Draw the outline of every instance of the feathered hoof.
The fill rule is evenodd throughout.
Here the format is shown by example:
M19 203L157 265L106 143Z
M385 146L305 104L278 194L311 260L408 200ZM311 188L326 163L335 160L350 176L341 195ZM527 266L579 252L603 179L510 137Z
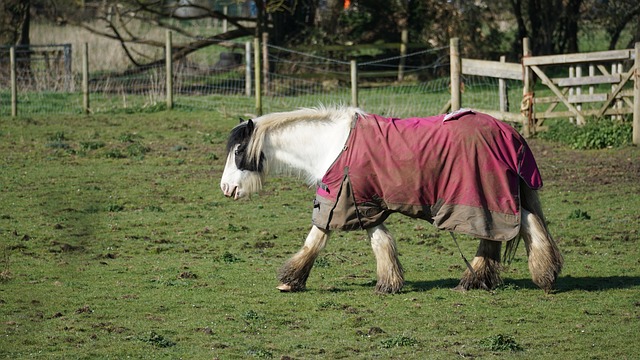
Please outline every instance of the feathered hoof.
M299 287L293 286L289 284L283 283L282 283L277 286L278 291L279 289L281 293L282 292L295 292L304 291L305 289L305 287Z
M548 276L543 276L533 277L533 282L541 289L547 294L552 293L555 291L556 286L555 286L559 271L555 271L552 273L546 275Z
M454 291L461 292L465 292L469 290L469 288L464 286L460 284L455 287L451 289Z
M466 276L461 279L459 284L453 290L457 291L478 290L483 290L490 291L494 289L503 282L501 281L499 276L490 277L486 277L482 279L478 279L471 277Z
M556 281L561 271L563 263L562 257L556 250L551 258L545 262L536 262L532 261L530 256L529 265L529 269L534 283L546 293L552 293L555 289Z
M398 284L384 284L378 283L377 285L376 283L375 293L380 294L395 294L400 292L403 286L403 284L402 283Z

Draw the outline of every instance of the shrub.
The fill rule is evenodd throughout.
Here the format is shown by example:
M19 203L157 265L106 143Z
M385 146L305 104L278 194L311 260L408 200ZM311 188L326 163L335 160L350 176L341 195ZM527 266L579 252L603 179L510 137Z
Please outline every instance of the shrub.
M68 140L69 140L67 136L66 137L63 131L57 131L57 132L53 134L48 136L48 140L54 142L62 142Z
M381 348L387 348L411 346L417 345L418 341L416 339L402 335L400 335L381 341Z
M517 343L513 337L508 335L498 334L499 335L490 336L481 340L480 343L482 346L492 351L509 351L514 352L523 350L521 346Z
M566 121L558 121L550 123L549 130L539 134L540 138L560 142L566 144L575 149L600 149L612 147L620 147L625 146L631 143L632 133L632 126L630 122L613 121L608 119L601 118L588 121L584 126L577 126Z
M103 147L107 144L101 141L83 141L85 142L80 142L80 149L86 151L95 150Z
M115 159L119 159L126 158L126 156L118 149L110 149L112 150L107 151L105 155L106 158Z
M579 209L575 209L574 211L569 214L567 218L569 219L586 220L590 220L591 218L591 216L585 211L583 211Z
M120 212L125 210L124 206L119 204L110 204L105 207L106 211L111 212Z
M156 333L153 330L148 338L141 339L141 340L148 343L160 348L165 348L172 347L176 345L176 343L167 338L166 338L162 335Z
M243 261L238 257L231 253L227 251L221 256L221 260L226 263L235 263Z
M141 159L145 157L143 156L150 151L150 148L141 144L138 142L134 142L127 146L126 151L129 157Z

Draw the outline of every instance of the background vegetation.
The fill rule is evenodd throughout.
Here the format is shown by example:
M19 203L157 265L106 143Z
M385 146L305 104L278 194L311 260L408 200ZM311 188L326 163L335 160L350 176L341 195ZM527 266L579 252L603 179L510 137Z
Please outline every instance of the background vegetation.
M640 38L640 6L637 1L557 0L440 1L436 0L403 1L359 0L301 0L288 2L277 0L235 1L215 0L82 0L6 0L0 7L0 45L27 45L32 43L31 30L33 25L43 22L52 26L70 27L76 31L79 27L110 40L113 47L118 47L131 67L144 68L161 62L164 39L158 35L169 29L176 33L177 41L174 46L174 58L180 59L213 45L227 47L235 46L225 41L269 33L269 43L282 46L357 45L380 43L399 43L401 31L407 29L412 44L429 48L448 46L449 38L460 37L466 57L496 59L500 55L508 55L510 61L517 61L522 53L521 38L530 37L533 55L540 55L632 47ZM584 43L581 39L603 38L602 48L593 50L591 42ZM223 19L230 25L225 31L211 25L218 25ZM354 55L338 51L346 57Z
M591 120L584 126L578 127L565 120L559 120L550 122L550 127L548 131L544 131L539 133L540 138L559 142L567 145L575 149L592 149L615 148L631 145L632 133L632 123L628 122L600 118Z

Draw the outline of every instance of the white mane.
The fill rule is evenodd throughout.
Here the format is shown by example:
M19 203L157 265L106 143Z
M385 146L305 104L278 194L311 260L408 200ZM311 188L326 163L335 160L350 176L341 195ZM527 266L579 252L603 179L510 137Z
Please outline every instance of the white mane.
M300 178L310 185L315 184L323 175L338 155L344 145L357 114L365 114L362 110L352 107L322 107L304 108L295 111L272 113L254 119L255 129L248 147L248 156L253 159L258 159L261 153L265 154L264 169L265 175L270 173L291 175Z

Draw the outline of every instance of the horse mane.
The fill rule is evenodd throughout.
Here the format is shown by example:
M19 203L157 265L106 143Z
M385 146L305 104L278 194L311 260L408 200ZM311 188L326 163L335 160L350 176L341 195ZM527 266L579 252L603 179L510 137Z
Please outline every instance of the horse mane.
M363 111L355 107L339 106L328 107L322 106L317 107L306 108L285 112L278 112L267 114L255 119L256 125L247 148L247 156L257 165L261 158L261 154L263 150L265 137L268 132L281 129L287 126L300 122L306 121L335 122L345 118L354 119L356 114L365 115Z

